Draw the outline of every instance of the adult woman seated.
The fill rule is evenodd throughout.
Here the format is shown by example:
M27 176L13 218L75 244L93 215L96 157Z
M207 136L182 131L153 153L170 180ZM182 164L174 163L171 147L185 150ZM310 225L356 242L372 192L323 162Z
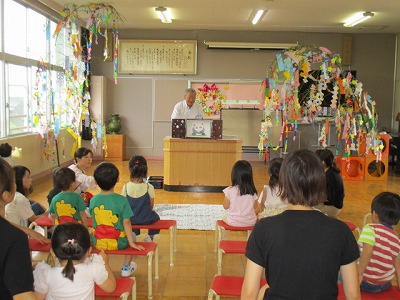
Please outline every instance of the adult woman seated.
M91 150L83 147L77 149L74 154L75 163L68 167L75 172L77 185L75 192L81 194L84 199L86 204L88 204L88 198L91 198L92 194L86 192L89 189L96 189L96 183L94 177L86 175L86 170L90 168L92 163L93 158L93 154Z

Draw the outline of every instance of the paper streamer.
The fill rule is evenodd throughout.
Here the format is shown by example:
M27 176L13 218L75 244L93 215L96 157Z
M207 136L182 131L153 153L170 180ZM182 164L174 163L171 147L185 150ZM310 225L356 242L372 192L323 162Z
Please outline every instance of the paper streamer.
M101 124L97 124L97 137L99 140L102 136L102 125Z
M327 138L330 128L329 121L334 121L336 132L336 154L339 150L339 146L344 148L345 156L349 156L353 149L360 151L360 135L366 134L366 139L375 140L377 123L375 111L375 103L367 93L363 91L363 84L352 77L351 72L346 72L346 77L342 77L341 57L325 47L305 46L299 45L291 49L281 51L277 53L275 59L269 67L263 84L265 100L263 107L265 115L270 115L274 112L281 114L282 124L273 123L273 126L281 126L279 143L283 148L284 154L287 150L287 144L288 130L294 130L294 140L296 137L298 120L304 120L313 124L316 119L325 123L323 130L320 134L320 141L322 146L329 146ZM260 131L260 142L271 143L268 139L268 127L266 132ZM329 104L329 117L324 114L321 119L323 104ZM323 103L327 95L331 97L331 103ZM307 84L310 88L306 91L301 89L303 84ZM318 76L310 69L319 69ZM374 145L366 146L366 152ZM285 143L282 138L285 133L286 138Z

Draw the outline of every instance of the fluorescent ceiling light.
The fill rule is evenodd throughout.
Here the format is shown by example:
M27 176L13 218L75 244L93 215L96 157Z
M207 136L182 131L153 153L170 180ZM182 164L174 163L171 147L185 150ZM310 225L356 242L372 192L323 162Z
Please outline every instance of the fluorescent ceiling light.
M253 19L252 22L253 25L256 25L259 21L264 13L264 10L258 10Z
M171 17L167 8L163 7L156 7L155 10L158 16L163 23L172 23L172 21Z
M295 43L264 43L242 42L220 42L204 41L205 44L211 49L243 49L260 50L264 49L265 51L266 49L273 50L279 50L288 49L297 46L297 44Z
M343 26L346 27L352 27L374 16L374 13L370 12L360 12L347 19L345 22Z

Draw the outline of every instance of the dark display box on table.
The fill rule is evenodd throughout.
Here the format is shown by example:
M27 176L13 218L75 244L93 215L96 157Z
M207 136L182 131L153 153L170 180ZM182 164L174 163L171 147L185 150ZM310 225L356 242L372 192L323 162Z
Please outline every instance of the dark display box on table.
M172 138L192 138L215 139L222 139L222 120L195 119L172 119Z

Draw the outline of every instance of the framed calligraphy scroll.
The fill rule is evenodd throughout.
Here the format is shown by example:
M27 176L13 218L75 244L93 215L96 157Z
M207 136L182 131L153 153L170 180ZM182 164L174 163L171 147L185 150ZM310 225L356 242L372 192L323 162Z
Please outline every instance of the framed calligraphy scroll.
M196 74L197 70L197 40L119 40L118 71L121 74Z

